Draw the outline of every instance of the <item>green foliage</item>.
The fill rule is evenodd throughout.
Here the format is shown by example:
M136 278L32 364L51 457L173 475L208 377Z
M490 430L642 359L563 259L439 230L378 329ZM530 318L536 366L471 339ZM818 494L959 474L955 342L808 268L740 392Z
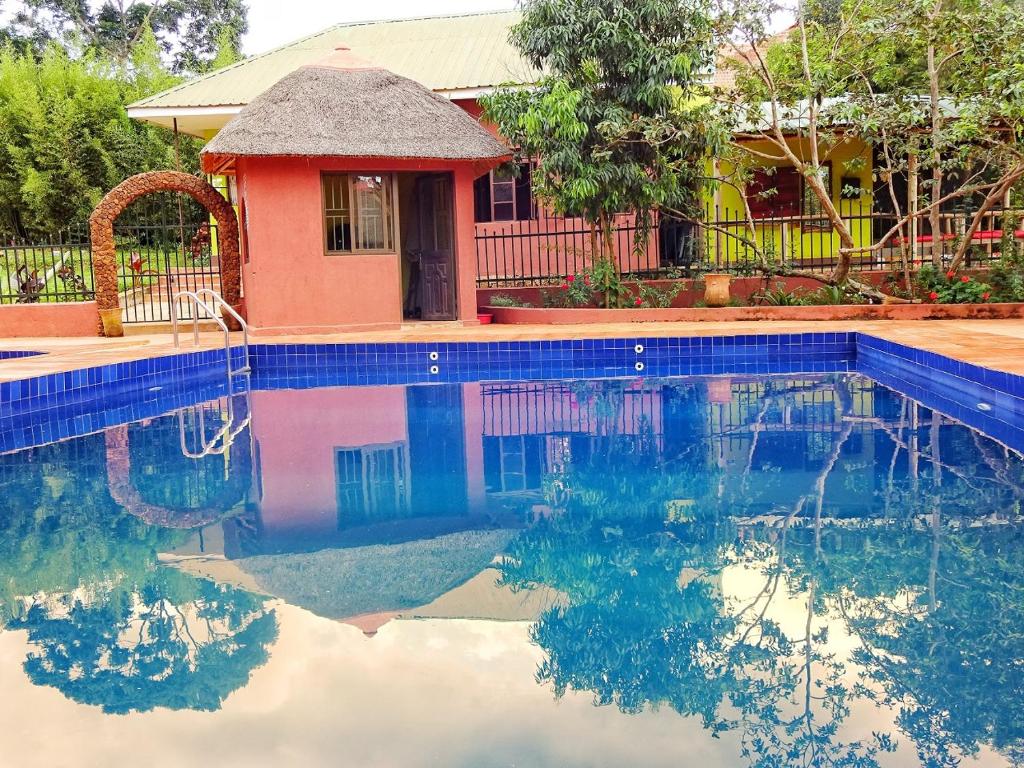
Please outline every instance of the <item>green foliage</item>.
M151 39L144 37L131 66L115 64L92 55L74 59L57 46L49 46L39 59L7 49L0 51L0 234L41 235L84 221L103 194L130 175L147 170L174 167L173 145L168 131L127 118L124 105L175 82L161 67ZM185 137L180 141L185 170L197 168L198 143Z
M750 300L755 304L762 304L770 306L802 306L809 303L804 291L797 289L792 291L787 289L784 281L777 281L773 287L764 289L752 295Z
M512 30L511 41L534 66L545 73L534 89L504 88L483 100L485 114L522 156L537 160L532 177L535 194L557 213L581 216L593 226L595 263L610 258L612 215L626 212L637 215L637 244L647 241L653 211L660 209L696 210L705 157L723 137L707 130L710 105L696 98L702 73L710 67L715 48L711 6L704 0L528 0L520 23Z
M230 56L240 51L240 39L247 29L247 8L242 0L177 0L172 3L142 0L105 0L98 4L76 0L25 0L23 8L13 16L9 33L38 52L55 43L75 53L83 52L125 63L130 62L140 44L149 36L159 45L159 51L170 58L175 71L197 73L208 71L213 64L220 66L231 62Z
M26 630L33 649L25 663L26 673L35 684L55 687L74 701L100 707L107 713L145 712L157 708L216 711L226 696L246 683L252 670L268 661L268 650L278 636L275 612L266 610L262 598L239 589L196 578L165 566L148 573L143 583L123 585L84 602L69 597L56 611L47 605L33 605L24 617L12 622L9 629Z
M685 287L685 282L681 280L676 280L669 287L661 288L649 283L637 282L635 286L635 298L633 302L634 307L651 308L670 308L674 300Z
M989 272L988 279L992 287L993 301L1016 302L1024 301L1024 253L1014 243L1009 247L1004 247L999 260L992 264Z
M531 306L527 303L517 297L507 294L494 294L489 298L488 305L495 307L526 307Z
M591 268L577 274L567 276L559 287L542 292L544 307L579 307L594 306L595 302L606 307L621 307L629 295L629 290L623 281L614 262L609 259L598 259Z
M992 288L987 283L981 282L965 274L959 274L951 269L943 273L928 264L918 271L915 279L921 295L929 301L944 304L982 303L992 300Z

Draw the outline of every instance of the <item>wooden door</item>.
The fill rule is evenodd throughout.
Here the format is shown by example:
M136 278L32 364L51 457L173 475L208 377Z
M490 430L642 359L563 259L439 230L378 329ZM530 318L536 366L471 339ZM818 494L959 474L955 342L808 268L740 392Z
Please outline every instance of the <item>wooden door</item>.
M454 225L451 176L447 174L432 174L418 178L416 184L416 203L418 232L421 251L420 262L422 292L421 297L422 318L426 320L454 320L457 316L453 235Z

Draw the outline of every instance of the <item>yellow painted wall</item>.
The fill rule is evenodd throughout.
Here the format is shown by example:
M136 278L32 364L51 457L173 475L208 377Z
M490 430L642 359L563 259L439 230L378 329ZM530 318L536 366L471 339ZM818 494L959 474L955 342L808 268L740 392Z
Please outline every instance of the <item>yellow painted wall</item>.
M859 139L839 143L829 149L820 148L821 161L830 160L832 165L832 199L851 228L854 240L858 245L870 243L872 237L870 215L872 207L871 150ZM828 228L815 227L805 222L780 223L776 222L755 222L756 240L762 250L773 252L777 259L793 261L800 259L805 266L814 266L819 260L824 264L831 261L838 252L840 238ZM710 220L728 221L732 223L722 225L731 232L748 236L741 193L732 186L722 184L714 198L709 192L705 208L711 213ZM713 264L733 264L747 257L748 247L734 238L708 230L705 246L707 259ZM842 180L845 176L859 178L861 193L859 198L842 198ZM791 139L789 146L801 157L809 157L809 142L803 139ZM747 144L756 151L777 155L779 150L767 141L752 141ZM719 167L719 174L728 175L734 170L725 161ZM764 166L787 166L785 162L766 162ZM863 163L858 169L852 162L859 157ZM719 213L715 217L716 199Z

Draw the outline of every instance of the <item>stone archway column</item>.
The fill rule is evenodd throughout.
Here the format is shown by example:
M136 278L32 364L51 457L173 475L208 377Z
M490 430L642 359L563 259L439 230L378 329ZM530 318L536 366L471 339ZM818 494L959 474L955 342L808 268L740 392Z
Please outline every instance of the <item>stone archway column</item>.
M92 251L95 294L104 336L123 336L117 272L117 258L113 228L114 222L127 206L142 196L156 192L171 191L190 195L212 215L217 223L222 295L227 303L236 309L240 299L240 269L238 223L232 205L203 178L176 171L152 171L130 177L106 194L90 216L90 234Z

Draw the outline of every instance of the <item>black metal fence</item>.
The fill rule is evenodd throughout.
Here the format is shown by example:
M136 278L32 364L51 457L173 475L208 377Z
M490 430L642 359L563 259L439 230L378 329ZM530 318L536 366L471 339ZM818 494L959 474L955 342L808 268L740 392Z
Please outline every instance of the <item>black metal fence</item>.
M750 220L743 210L709 206L699 224L665 218L655 221L645 239L639 239L633 217L619 216L613 231L616 259L624 276L635 278L665 278L689 275L697 271L748 272L759 257L800 268L824 270L835 266L841 248L840 236L829 220L819 215L791 215L763 216ZM590 227L581 219L557 217L544 213L530 221L478 224L475 232L479 287L507 287L551 284L591 267L593 260ZM893 232L898 216L873 209L870 199L839 200L837 209L855 245L851 260L855 270L897 271L906 261L912 269L931 262L933 237L927 220L919 219L912 233L909 224ZM986 214L967 254L967 266L978 266L999 257L1006 242L1020 243L1024 238L1021 223L1024 212L996 210ZM948 259L968 228L973 210L943 211L940 235L944 257Z
M173 311L182 319L189 319L194 305L188 302L175 302L172 295L181 290L220 289L220 270L216 223L199 203L187 195L164 192L145 196L128 207L117 219L114 226L118 277L123 323L170 320ZM95 296L92 257L88 224L82 223L63 230L52 236L30 240L9 239L0 243L0 304L67 302L90 300ZM226 193L222 179L213 185Z
M83 301L93 298L94 286L91 253L87 225L81 225L64 230L51 236L33 241L10 239L0 245L0 304Z

